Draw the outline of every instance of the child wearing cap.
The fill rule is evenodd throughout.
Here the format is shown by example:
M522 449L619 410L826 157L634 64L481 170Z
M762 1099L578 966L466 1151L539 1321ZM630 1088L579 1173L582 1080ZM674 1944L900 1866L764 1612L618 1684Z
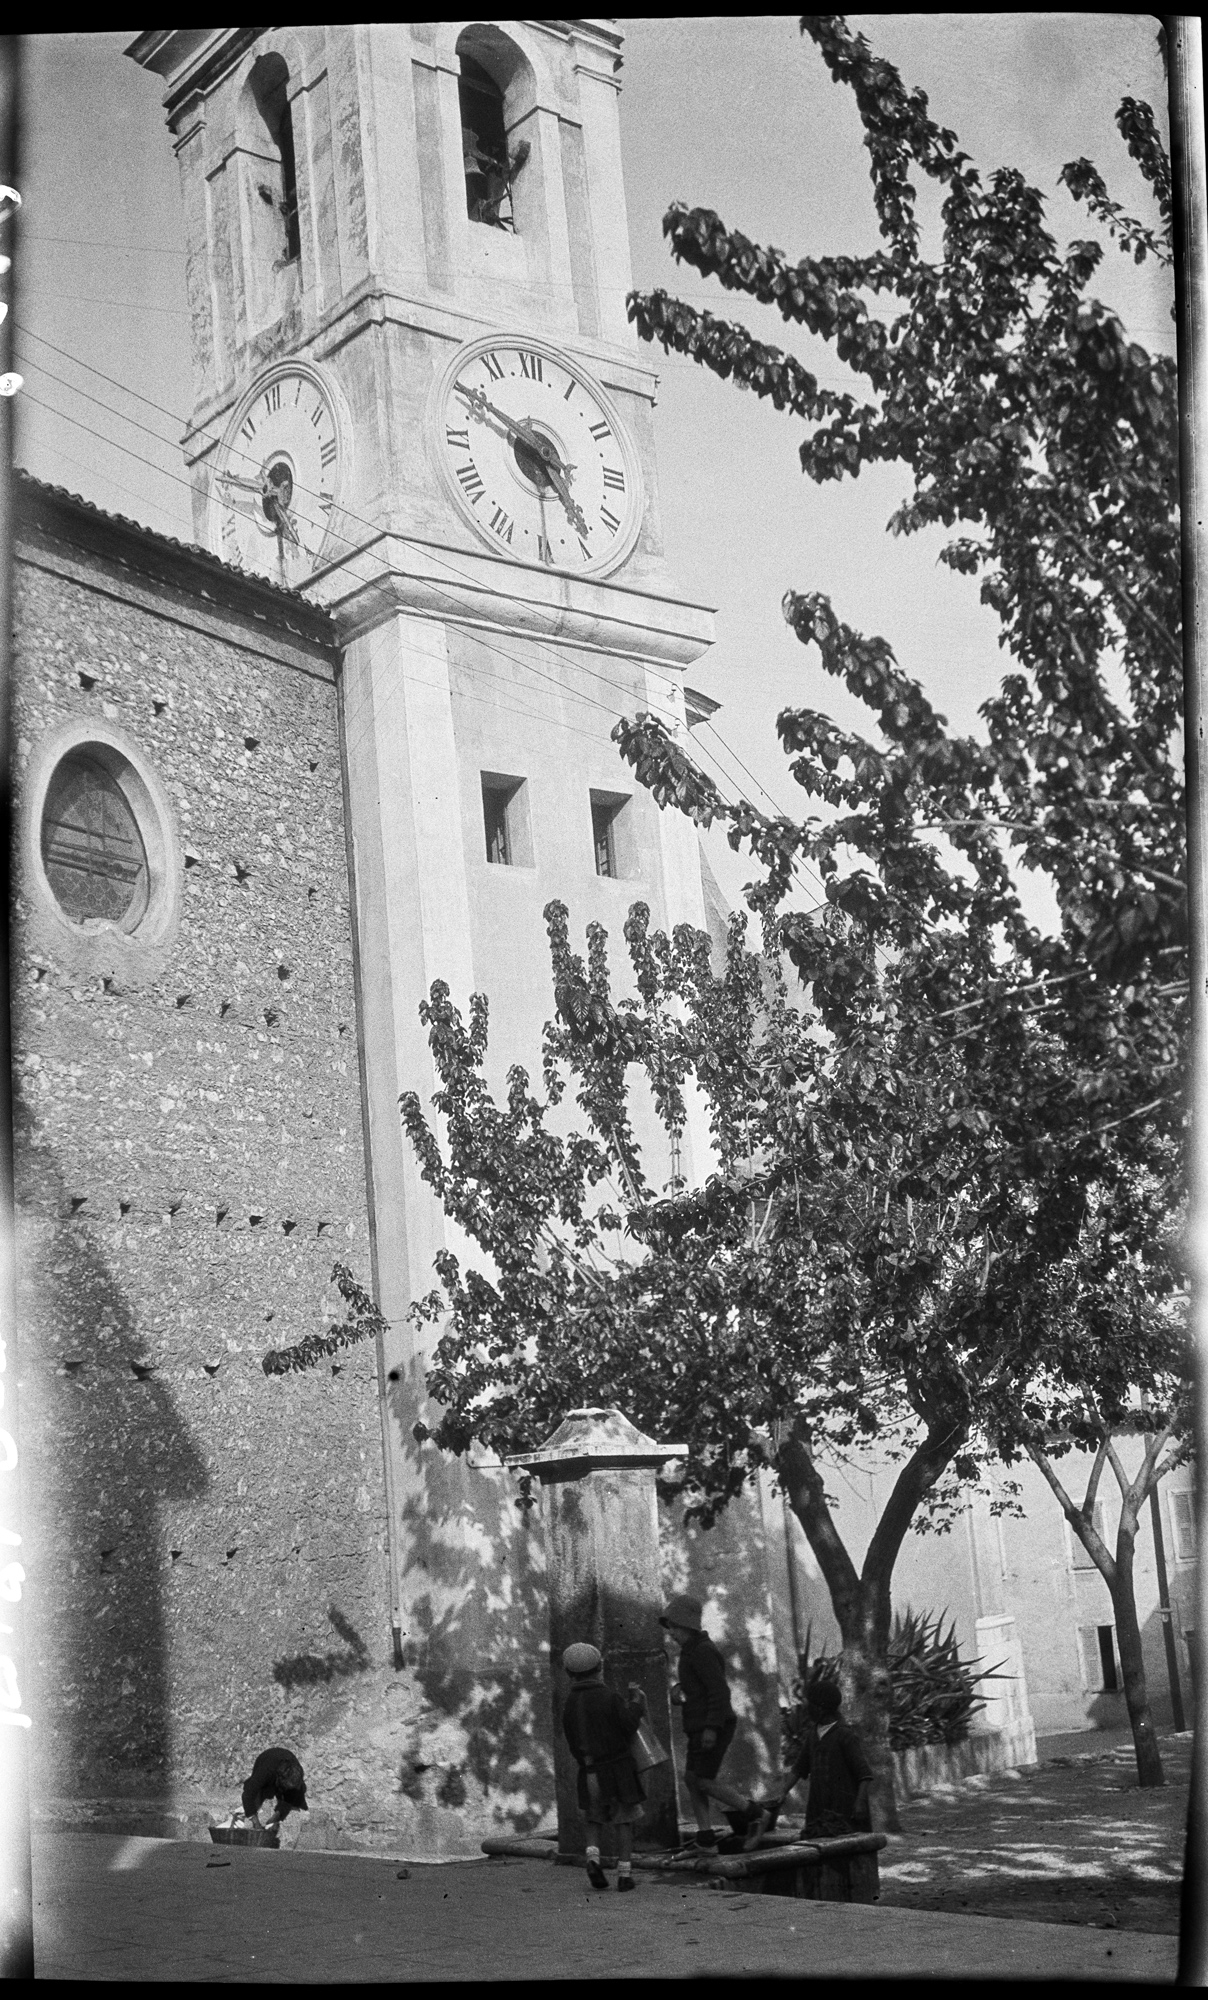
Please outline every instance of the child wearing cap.
M257 1821L273 1834L292 1810L308 1811L304 1771L297 1757L285 1747L275 1746L259 1754L242 1789L241 1803L245 1821ZM263 1810L271 1799L273 1803L267 1821L262 1818Z
M772 1815L720 1780L718 1773L738 1726L721 1653L703 1630L703 1607L699 1600L683 1595L671 1598L659 1620L680 1650L678 1686L672 1690L672 1701L680 1705L687 1744L684 1778L698 1826L695 1845L703 1853L717 1852L717 1836L712 1824L711 1800L715 1800L736 1815L733 1821L743 1832L745 1846L753 1847L772 1824Z
M837 1684L822 1681L809 1689L806 1700L809 1727L801 1749L783 1787L785 1794L803 1779L808 1780L805 1837L826 1838L871 1830L869 1791L873 1773L858 1732L841 1717L842 1694Z
M640 1817L646 1794L632 1755L633 1741L647 1706L645 1694L637 1683L630 1682L628 1702L603 1683L603 1657L596 1647L582 1641L565 1649L562 1663L572 1683L563 1714L563 1732L578 1765L577 1801L589 1824L585 1866L592 1886L601 1890L609 1885L600 1860L603 1825L616 1826L619 1852L617 1889L623 1891L635 1888L632 1872L633 1825Z

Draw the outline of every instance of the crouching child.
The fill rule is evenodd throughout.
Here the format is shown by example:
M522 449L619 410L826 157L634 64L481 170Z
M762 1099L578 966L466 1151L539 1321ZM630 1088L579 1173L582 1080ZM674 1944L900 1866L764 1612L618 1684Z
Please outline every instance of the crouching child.
M871 1831L869 1791L873 1773L859 1733L841 1717L842 1692L834 1683L824 1682L811 1687L806 1697L808 1728L800 1752L784 1783L785 1795L801 1780L809 1781L804 1832L806 1838L824 1838Z
M586 1870L592 1886L601 1890L609 1886L600 1859L603 1826L615 1826L619 1851L617 1890L634 1889L632 1870L633 1826L641 1817L646 1794L633 1757L633 1741L647 1706L643 1689L631 1681L628 1701L603 1683L603 1657L595 1646L580 1642L565 1649L562 1663L572 1683L563 1714L563 1732L578 1766L577 1800L587 1822Z
M260 1753L242 1789L241 1803L245 1822L257 1824L274 1836L292 1810L308 1811L303 1766L289 1749L277 1746Z

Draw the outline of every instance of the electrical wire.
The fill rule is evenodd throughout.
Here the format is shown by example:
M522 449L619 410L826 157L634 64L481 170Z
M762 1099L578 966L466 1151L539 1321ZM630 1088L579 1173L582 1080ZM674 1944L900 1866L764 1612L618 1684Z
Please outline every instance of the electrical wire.
M136 391L131 390L103 371L36 333L32 333L33 338L48 347L62 358L107 382L111 386L130 396L158 414L169 418L175 423L184 423L178 414ZM77 394L110 415L166 445L172 442L159 431L120 411L113 409L109 404L78 385L71 383L44 364L35 361L33 365L38 368L53 381L73 394ZM94 430L66 412L58 411L51 406L41 404L38 398L30 397L38 407L47 408L62 420L71 422L103 442L110 443L130 456L148 465L152 470L193 492L192 482L182 475L173 473L162 467L157 467L131 448ZM597 671L577 663L580 670L623 695L627 703L633 702L635 691ZM528 661L508 654L493 641L491 649L494 655L508 659L514 664L548 682L550 677L539 673ZM787 817L767 789L731 750L730 753L752 779L768 801L781 816ZM569 693L572 699L591 702L606 713L616 716L618 712L608 709L606 705L576 691L564 689L560 681L557 685L560 693ZM377 524L368 521L349 509L341 509L345 517L374 532L379 532ZM471 581L470 577L449 560L437 558L441 561L441 566L459 580L465 582ZM560 668L565 665L564 657L540 641L534 641L536 648L556 660ZM730 749L714 723L710 722L711 732L725 749ZM655 669L655 677L661 679L670 691L677 685L666 674L659 674ZM433 586L439 595L445 595L456 609L461 609L460 602L449 593L441 593L438 586ZM231 454L250 464L254 462L251 454L235 451ZM724 783L729 783L715 756L708 759L715 764ZM302 513L302 518L312 525L321 525L316 517ZM294 489L312 500L318 497L301 486ZM217 445L221 441L219 434L210 433L207 440ZM343 537L351 550L355 545L350 538ZM383 563L382 574L389 574L389 566ZM27 335L32 331L23 326L18 330ZM811 868L819 887L824 886ZM705 746L697 744L700 751L705 751ZM795 873L798 864L795 860L793 865ZM651 672L647 669L648 678Z

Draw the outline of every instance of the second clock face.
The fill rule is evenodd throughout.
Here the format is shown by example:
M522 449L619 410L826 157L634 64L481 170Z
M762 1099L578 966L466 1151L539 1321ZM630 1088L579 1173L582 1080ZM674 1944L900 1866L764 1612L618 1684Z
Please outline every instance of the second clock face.
M228 432L214 484L214 528L217 550L229 561L288 585L302 581L315 568L326 540L340 472L339 432L332 403L315 374L308 369L284 367L263 378L239 409Z
M514 560L575 573L599 573L615 567L631 549L641 520L642 496L636 452L608 400L584 372L548 346L503 337L479 340L464 350L446 378L439 410L439 448L447 482L461 510L486 544Z

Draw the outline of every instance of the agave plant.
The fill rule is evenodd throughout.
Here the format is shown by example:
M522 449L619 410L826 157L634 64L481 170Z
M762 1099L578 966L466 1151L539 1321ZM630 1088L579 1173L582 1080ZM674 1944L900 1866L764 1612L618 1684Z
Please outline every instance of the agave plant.
M944 1631L944 1613L934 1617L907 1610L895 1615L888 1650L890 1697L888 1737L891 1750L932 1743L950 1744L965 1740L973 1715L986 1704L978 1683L991 1678L1010 1678L1001 1674L1002 1661L993 1668L983 1668L980 1659L964 1660L960 1655L952 1618ZM807 1698L810 1691L824 1682L839 1683L842 1655L812 1650L812 1624L808 1629L790 1705L780 1710L786 1744L796 1749L807 1728Z

